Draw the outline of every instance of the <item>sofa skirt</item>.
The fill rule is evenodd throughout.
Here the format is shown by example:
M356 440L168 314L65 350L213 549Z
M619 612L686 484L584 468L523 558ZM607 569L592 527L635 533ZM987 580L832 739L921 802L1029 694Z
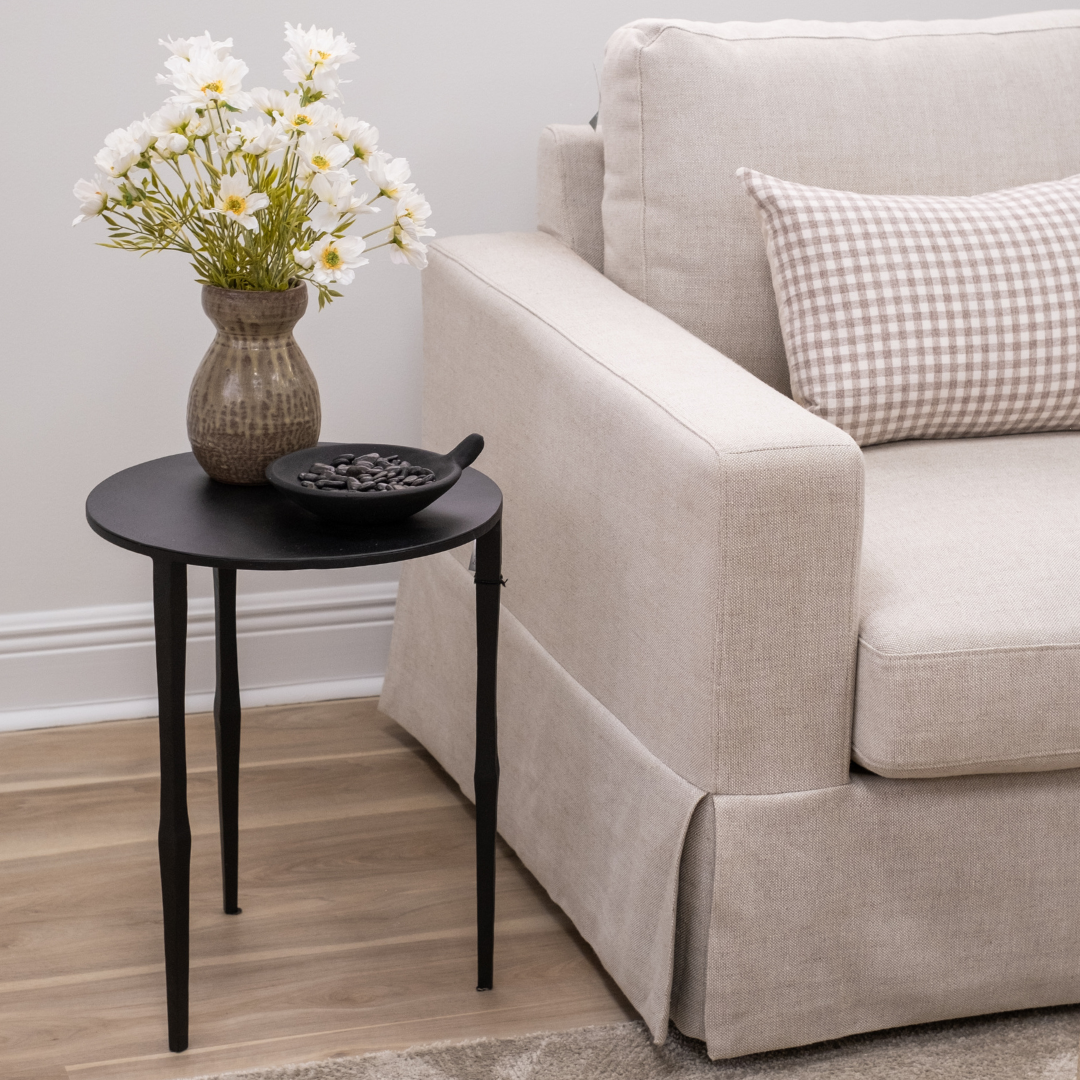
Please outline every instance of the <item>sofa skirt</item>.
M500 619L498 712L500 761L499 832L576 926L660 1042L667 1037L680 858L690 817L704 794L655 758L605 709L561 668L504 607ZM420 740L472 800L475 738L475 625L472 577L452 553L406 563L400 585L389 663L380 708Z

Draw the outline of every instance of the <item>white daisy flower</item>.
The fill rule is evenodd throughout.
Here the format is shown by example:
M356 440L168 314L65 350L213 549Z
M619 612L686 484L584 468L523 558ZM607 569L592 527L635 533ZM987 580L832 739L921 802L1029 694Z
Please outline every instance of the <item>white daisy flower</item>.
M247 179L239 174L222 177L215 205L211 208L204 208L203 213L205 217L217 213L235 222L242 227L253 232L259 232L259 222L253 215L257 211L269 205L268 195L253 191Z
M363 239L358 237L335 238L327 236L305 251L294 249L294 258L298 265L311 271L311 279L320 285L349 284L354 280L354 268L367 264L368 260L360 257L365 247Z

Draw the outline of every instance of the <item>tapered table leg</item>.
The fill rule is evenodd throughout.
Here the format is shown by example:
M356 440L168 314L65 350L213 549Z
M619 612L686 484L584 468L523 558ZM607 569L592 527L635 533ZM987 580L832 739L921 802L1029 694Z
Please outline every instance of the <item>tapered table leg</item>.
M499 776L496 699L498 635L501 598L501 522L477 540L475 571L477 642L476 742L474 780L476 812L477 918L478 940L478 990L490 990L493 986L494 915L495 905L495 854Z
M186 801L185 682L187 614L187 568L185 563L155 560L153 572L161 779L158 844L163 904L169 1049L178 1053L188 1046L189 896L191 836Z
M241 721L236 632L236 569L215 569L216 686L214 708L217 757L218 791L223 897L223 906L226 914L238 914L242 911L238 904L238 791Z

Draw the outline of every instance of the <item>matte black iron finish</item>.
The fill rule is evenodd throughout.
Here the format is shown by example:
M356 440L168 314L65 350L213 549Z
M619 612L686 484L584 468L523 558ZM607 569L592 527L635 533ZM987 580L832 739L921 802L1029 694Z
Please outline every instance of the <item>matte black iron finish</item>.
M191 836L186 796L185 685L187 617L187 568L184 563L155 559L153 567L153 581L157 678L159 705L160 781L160 811L158 845L163 904L169 1048L176 1053L188 1048L189 893Z
M242 909L238 905L238 794L241 727L241 716L236 634L236 569L214 568L215 601L216 684L214 705L223 896L223 909L226 914L240 914Z
M229 487L210 480L190 453L144 463L110 477L91 492L86 509L88 524L109 542L152 557L161 767L159 850L163 903L169 1048L178 1053L188 1046L189 892L191 835L186 803L185 690L187 610L187 563L215 568L217 687L215 697L224 912L237 915L238 780L241 718L236 640L236 571L342 567L401 561L451 549L476 539L477 667L476 745L478 989L491 989L493 966L495 857L499 768L497 746L496 683L500 591L502 494L485 475L467 467L457 483L433 504L404 521L343 533L327 526L279 496L271 487Z
M501 523L496 523L492 529L477 539L475 555L476 623L477 647L476 736L474 783L476 805L476 854L478 953L478 990L490 990L493 986L494 911L495 903L495 865L499 768L497 741L497 660L501 588L505 583L501 576Z
M144 463L110 476L90 493L86 507L88 523L102 537L119 546L149 556L196 565L247 570L284 570L345 567L399 561L455 548L469 542L490 528L501 512L501 493L496 485L476 469L466 469L452 489L424 510L400 522L343 531L327 526L282 497L270 485L236 486L212 482L189 452Z

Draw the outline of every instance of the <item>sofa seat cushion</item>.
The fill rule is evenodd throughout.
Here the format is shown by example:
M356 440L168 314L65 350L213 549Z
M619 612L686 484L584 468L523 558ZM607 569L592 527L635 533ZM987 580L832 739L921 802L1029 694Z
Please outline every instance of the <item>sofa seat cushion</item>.
M1047 770L1080 767L1080 433L1057 432L957 440L900 442L865 449L866 493L853 751L855 762L882 776L903 778Z

